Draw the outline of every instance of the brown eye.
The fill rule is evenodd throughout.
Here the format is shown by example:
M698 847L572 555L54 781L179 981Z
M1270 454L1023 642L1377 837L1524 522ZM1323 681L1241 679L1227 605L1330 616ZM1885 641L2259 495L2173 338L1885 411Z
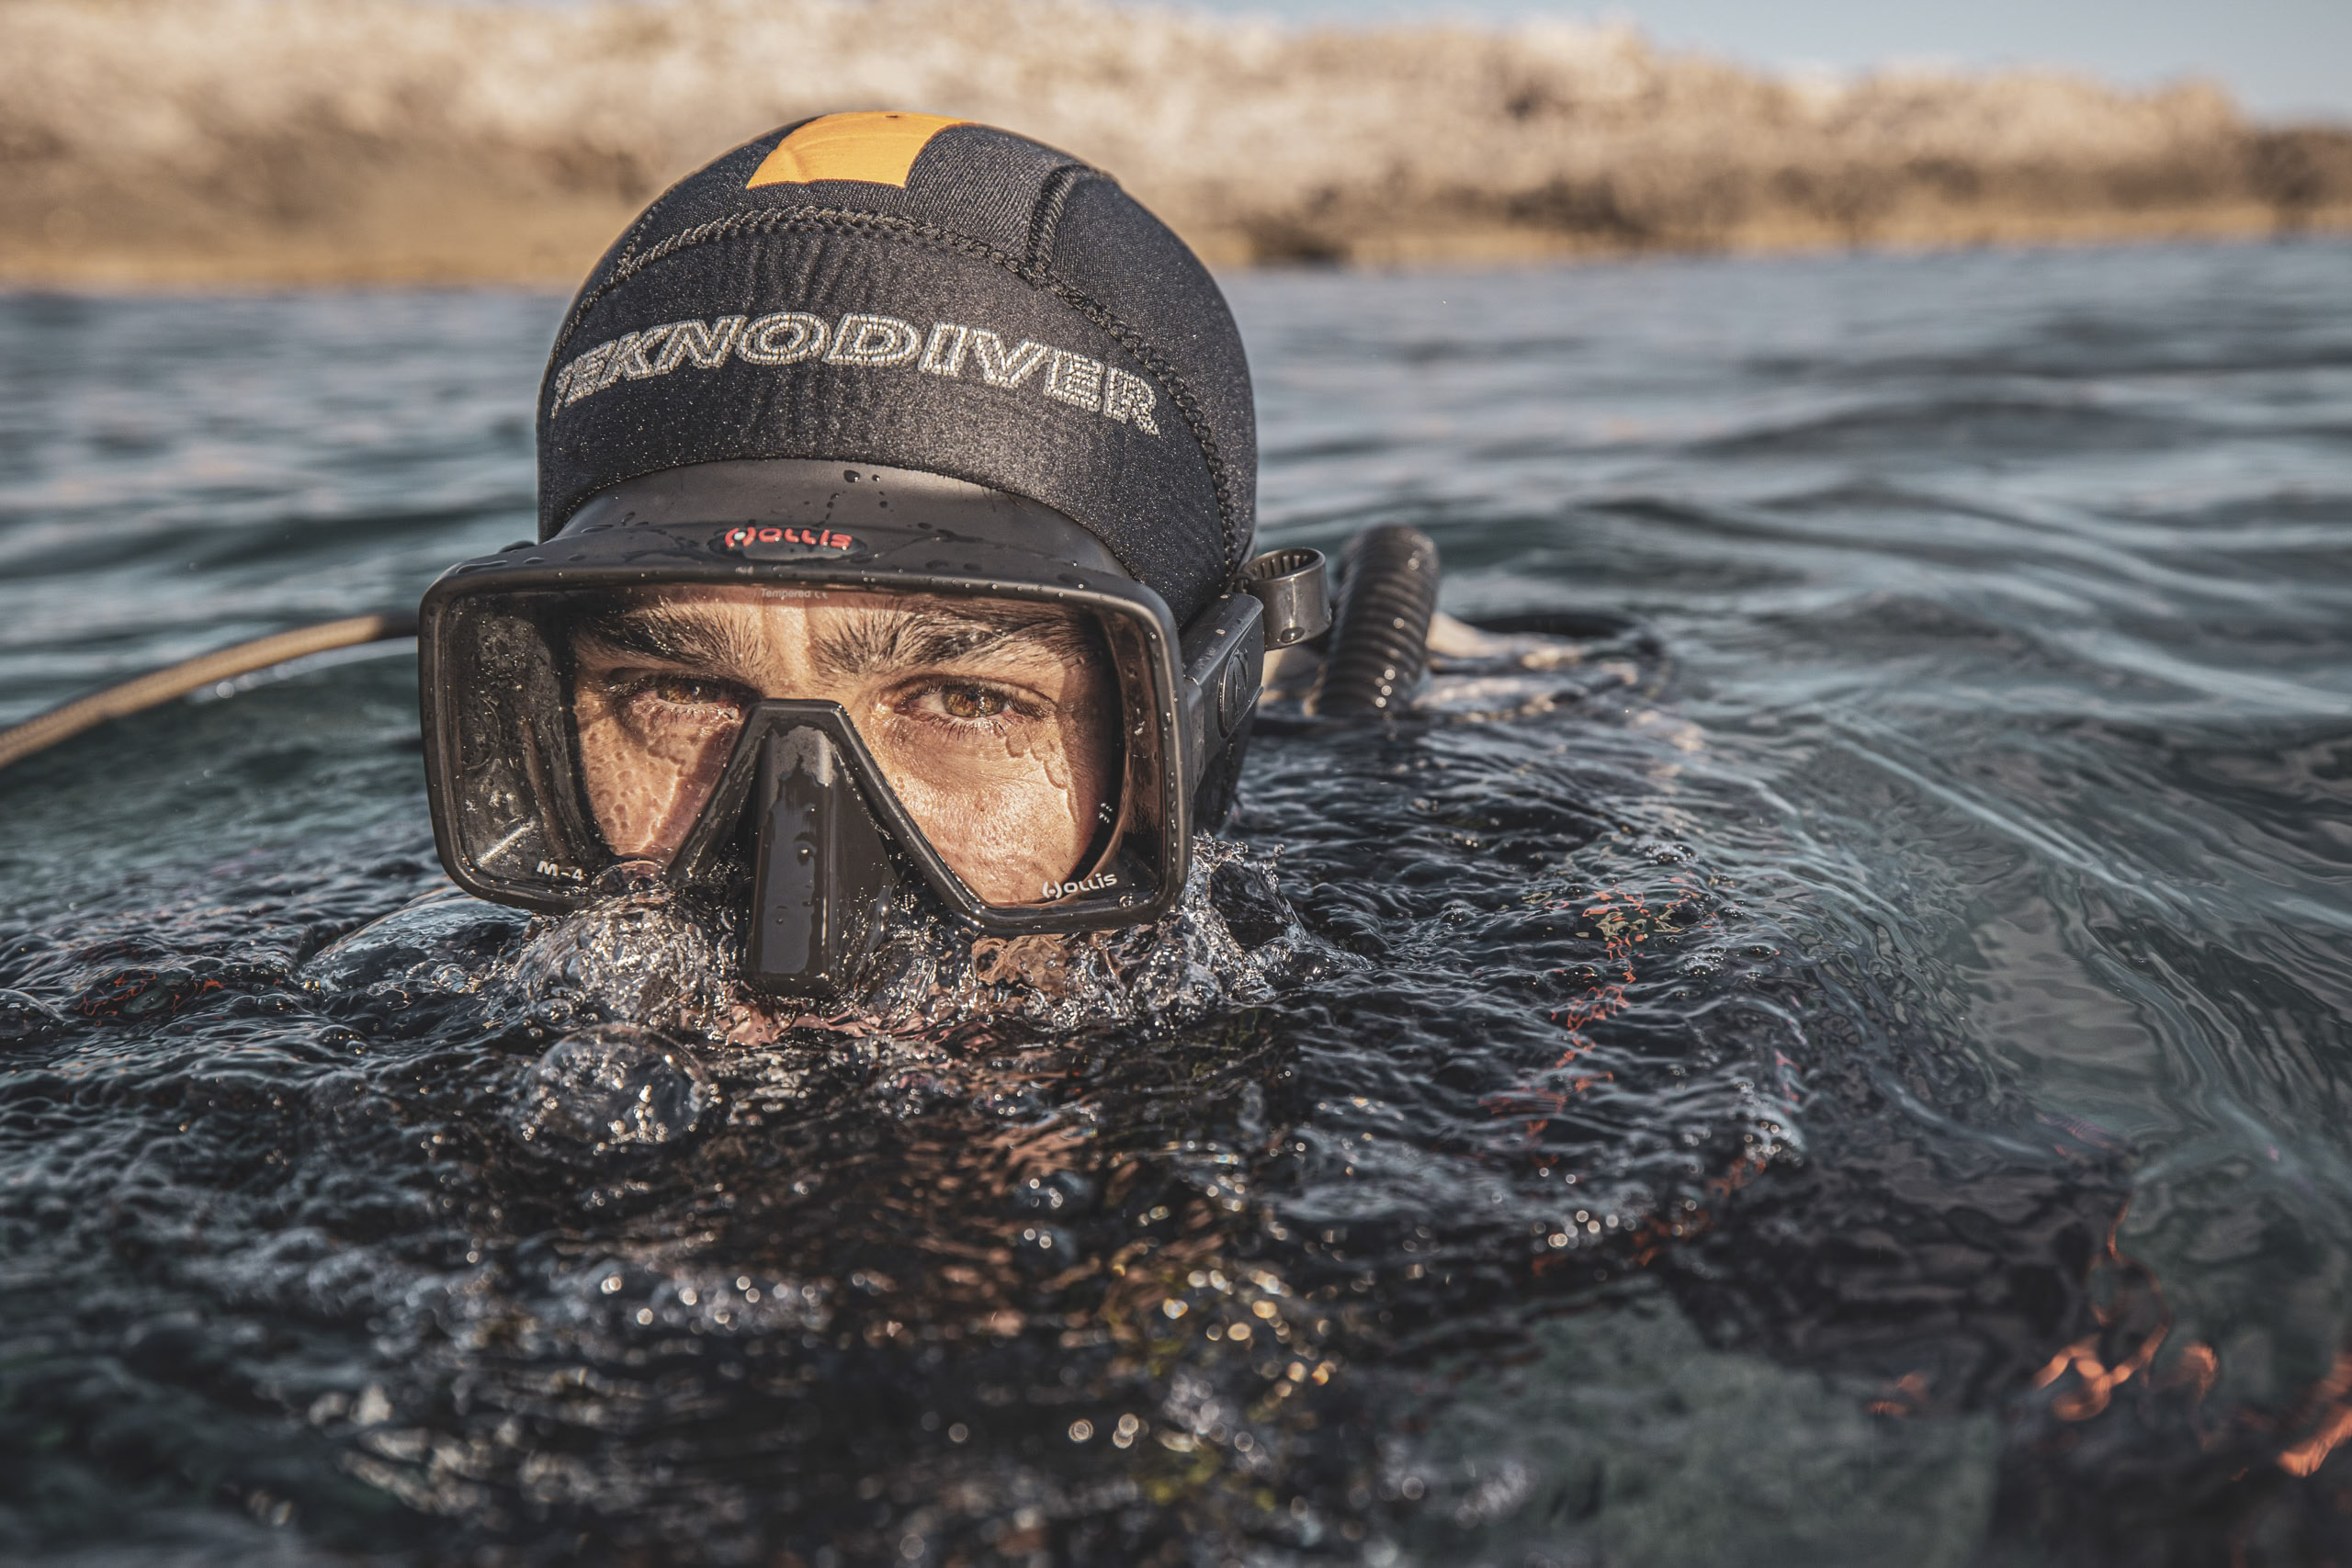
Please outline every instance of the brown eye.
M734 705L738 699L737 689L725 682L684 677L670 677L650 683L645 694L664 702L684 705L709 706Z
M977 686L950 686L942 689L941 699L944 708L953 717L967 720L990 717L1002 714L1010 705L1003 694L989 688Z
M751 699L747 692L730 682L679 674L659 674L625 683L619 696L638 722L691 721L702 724L720 716L733 720Z

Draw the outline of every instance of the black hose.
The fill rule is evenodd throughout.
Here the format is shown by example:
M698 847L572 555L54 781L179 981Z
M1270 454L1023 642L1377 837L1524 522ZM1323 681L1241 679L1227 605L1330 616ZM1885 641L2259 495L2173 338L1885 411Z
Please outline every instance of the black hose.
M209 685L298 659L338 649L415 635L417 623L413 611L350 617L277 634L205 654L72 701L0 732L0 769L109 720L142 711Z
M1435 543L1421 531L1401 525L1381 525L1361 532L1345 551L1340 601L1331 631L1324 671L1313 704L1316 713L1328 716L1396 716L1409 704L1426 671L1428 635L1439 591L1439 559Z

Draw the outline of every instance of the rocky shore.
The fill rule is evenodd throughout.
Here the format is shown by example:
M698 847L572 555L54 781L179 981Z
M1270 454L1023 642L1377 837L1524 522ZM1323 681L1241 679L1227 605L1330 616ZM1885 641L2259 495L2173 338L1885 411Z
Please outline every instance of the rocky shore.
M791 119L842 107L905 107L1001 123L1069 149L1114 172L1218 263L1417 265L1643 252L2097 242L2352 229L2352 127L2256 125L2206 84L2134 94L2055 73L1883 73L1845 82L1787 80L1652 48L1632 30L1552 25L1303 30L1086 0L691 0L561 6L437 0L12 0L0 6L0 283L124 287L356 282L572 282L653 190L718 150Z

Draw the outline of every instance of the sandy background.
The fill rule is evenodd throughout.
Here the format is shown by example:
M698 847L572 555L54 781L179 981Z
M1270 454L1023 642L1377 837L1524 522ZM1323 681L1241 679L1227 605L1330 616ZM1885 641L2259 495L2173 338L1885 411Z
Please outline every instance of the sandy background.
M798 117L848 107L906 107L989 120L1064 147L1114 173L1217 263L1487 261L1562 254L2253 235L2352 225L2352 127L2257 125L2210 85L2132 94L2058 73L1886 73L1838 85L1782 80L1650 47L1632 30L1548 25L1505 29L1429 27L1318 32L1075 0L702 0L552 7L396 0L0 0L0 281L126 287L383 280L571 282L660 186L724 148Z

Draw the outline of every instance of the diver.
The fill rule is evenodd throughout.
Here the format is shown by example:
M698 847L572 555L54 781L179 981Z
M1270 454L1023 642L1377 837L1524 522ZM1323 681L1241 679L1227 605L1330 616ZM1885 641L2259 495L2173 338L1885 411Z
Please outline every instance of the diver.
M260 639L81 699L0 733L0 768L95 724L288 659L413 632L418 637L427 790L439 858L467 893L548 914L583 909L628 893L662 897L736 940L750 988L821 1008L854 998L890 931L922 917L1001 939L1148 928L1183 898L1196 836L1224 824L1262 694L1275 716L1396 717L1416 708L1432 656L1468 674L1457 716L1494 716L1526 699L1492 681L1583 659L1555 637L1622 632L1623 618L1526 616L1474 627L1436 614L1436 547L1404 525L1369 527L1348 548L1336 620L1319 552L1295 547L1255 557L1256 427L1250 374L1236 323L1213 277L1182 241L1102 173L1033 141L972 122L909 113L856 111L810 118L729 152L657 197L600 260L562 320L537 399L538 536L447 570L415 615L360 616Z
M662 194L599 262L561 322L537 406L539 537L450 570L424 595L419 626L428 792L439 855L459 886L482 897L550 912L656 885L732 922L753 988L822 1003L852 994L894 912L928 905L982 934L1072 933L1153 923L1183 894L1194 833L1214 832L1227 813L1267 652L1325 630L1321 557L1305 550L1252 562L1256 461L1252 390L1238 330L1216 284L1183 243L1106 175L1065 154L991 127L911 113L825 115L733 150Z

